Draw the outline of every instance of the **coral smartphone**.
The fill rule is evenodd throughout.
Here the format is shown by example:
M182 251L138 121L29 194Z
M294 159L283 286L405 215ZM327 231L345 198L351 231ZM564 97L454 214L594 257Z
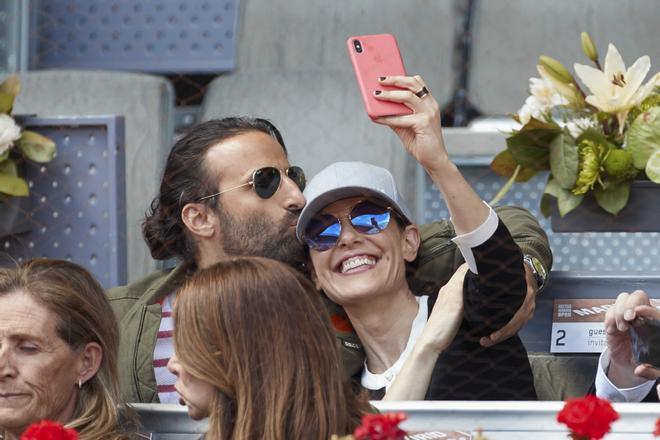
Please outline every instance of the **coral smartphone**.
M641 325L637 326L631 326L629 331L631 336L633 357L638 364L647 364L657 369L660 369L660 321L654 319L640 318Z
M405 70L396 40L392 34L376 34L350 37L347 41L347 47L367 113L372 120L382 116L411 114L412 110L402 104L377 100L374 96L374 90L396 90L396 87L382 86L378 80L380 76L406 75Z

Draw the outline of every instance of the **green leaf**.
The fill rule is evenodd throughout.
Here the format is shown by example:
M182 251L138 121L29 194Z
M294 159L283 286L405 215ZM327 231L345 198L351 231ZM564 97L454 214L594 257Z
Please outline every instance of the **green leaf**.
M594 189L594 195L599 206L609 213L615 215L619 213L627 204L630 194L631 182L617 182L619 183L609 182L606 189L599 189L601 188Z
M554 138L550 145L550 164L552 175L562 188L571 189L577 180L578 172L578 153L573 138L567 132L563 132Z
M551 216L552 210L552 205L555 201L556 199L552 196L550 194L544 193L542 196L540 204L540 210L544 217L547 218Z
M490 165L491 169L497 174L504 177L512 177L517 167L521 166L516 177L515 182L526 182L538 173L533 168L523 167L518 164L509 150L505 150L496 155Z
M8 113L12 110L14 99L14 97L7 93L2 91L0 91L0 113Z
M17 75L13 75L6 78L4 82L0 83L0 113L9 113L13 106L14 101L20 90L20 81Z
M549 148L550 144L556 136L562 132L560 127L553 123L548 123L532 118L529 122L522 127L519 131L515 132L506 140L508 148L518 164L537 170L549 170Z
M29 191L27 183L24 179L14 176L6 174L0 174L0 193L8 194L12 196L29 196Z
M546 122L532 117L519 131L539 130L543 130L554 131L557 133L562 132L562 128L554 122Z
M17 168L15 164L12 160L2 160L4 161L0 161L0 174L5 174L13 176L18 176L18 172Z
M548 194L557 198L558 198L560 193L562 189L560 185L556 182L556 180L551 177L550 177L547 182L544 190L544 194Z
M9 158L9 149L7 149L4 153L0 154L0 164Z
M576 208L582 203L584 196L582 195L575 195L570 190L562 189L561 195L558 199L558 205L560 216L563 217L570 212Z
M0 85L0 91L10 94L15 97L19 94L20 90L20 80L18 75L11 75L6 78Z
M38 163L44 163L49 162L54 158L56 145L52 140L37 133L32 131L24 131L19 141L18 146L26 157L31 160Z
M571 191L561 187L561 185L554 178L550 178L547 184L544 193L555 197L557 200L558 209L561 217L563 217L578 206L582 202L584 195L574 195ZM548 207L543 208L543 198L542 201L542 209L546 209L548 212ZM549 202L545 201L546 205Z
M656 151L660 150L660 107L654 107L649 110L640 114L631 125L626 134L626 140L627 148L632 154L635 167L641 170L645 169L649 157Z

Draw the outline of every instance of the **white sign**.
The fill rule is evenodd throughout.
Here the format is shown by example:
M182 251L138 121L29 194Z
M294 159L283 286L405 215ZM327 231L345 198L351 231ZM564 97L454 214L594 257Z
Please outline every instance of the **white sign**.
M607 346L605 336L604 328L602 323L552 323L552 332L551 353L601 353Z
M615 299L556 299L554 303L550 353L600 353L607 347L605 330L603 324L607 310L613 306ZM652 299L652 304L656 306L660 305L660 301Z

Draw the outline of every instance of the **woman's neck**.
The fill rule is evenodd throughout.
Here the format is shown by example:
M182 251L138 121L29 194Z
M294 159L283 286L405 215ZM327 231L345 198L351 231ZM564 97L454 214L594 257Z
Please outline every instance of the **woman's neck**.
M407 285L399 289L377 297L367 302L347 305L344 308L354 328L364 347L368 366L370 371L377 374L382 373L392 366L399 358L406 347L410 334L413 322L419 310L419 305Z

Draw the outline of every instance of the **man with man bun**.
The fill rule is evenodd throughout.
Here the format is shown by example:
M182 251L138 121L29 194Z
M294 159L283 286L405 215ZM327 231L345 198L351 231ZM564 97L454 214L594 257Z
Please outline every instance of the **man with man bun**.
M165 367L173 352L171 311L176 292L186 278L198 268L205 268L224 258L239 255L261 256L279 260L306 271L306 252L295 236L296 221L305 203L302 193L306 177L300 168L289 164L285 144L277 128L266 119L231 117L199 124L175 144L167 159L159 194L152 203L143 225L143 234L154 258L158 260L176 259L178 263L174 269L157 271L134 283L110 290L109 297L118 319L121 333L119 369L122 373L122 393L128 402L178 402L179 398L174 389L175 378ZM493 345L516 333L532 317L536 294L553 262L546 235L533 216L522 208L500 207L497 212L530 262L534 262L534 270L526 264L528 291L526 301L508 325L481 341L483 345ZM455 235L450 222L443 221L421 226L422 244L419 257L412 265L410 282L417 292L437 291L464 261L451 238ZM359 341L343 316L341 308L328 301L334 328L340 341L345 374L349 376L362 368L364 354Z

